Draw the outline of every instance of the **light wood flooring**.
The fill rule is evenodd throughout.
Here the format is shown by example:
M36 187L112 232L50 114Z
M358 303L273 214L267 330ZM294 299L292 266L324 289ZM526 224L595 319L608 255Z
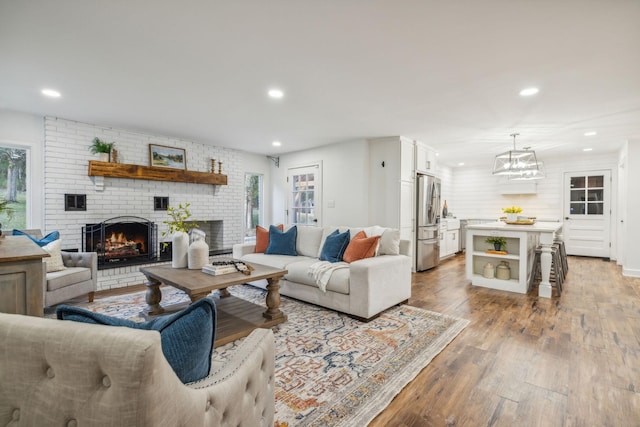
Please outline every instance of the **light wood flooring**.
M616 263L593 258L569 257L569 270L561 297L538 298L536 288L526 295L475 287L465 278L463 255L458 255L430 271L414 274L411 305L471 320L471 324L417 376L369 426L395 426L640 426L640 279L623 277Z

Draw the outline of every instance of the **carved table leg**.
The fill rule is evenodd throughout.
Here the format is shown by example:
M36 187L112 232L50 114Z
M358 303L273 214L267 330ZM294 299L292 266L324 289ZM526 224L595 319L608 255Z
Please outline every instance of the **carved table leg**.
M145 284L147 287L145 298L147 305L143 310L143 317L153 316L164 313L164 308L160 304L162 298L162 294L160 290L160 286L161 282L155 279L147 277L147 281Z
M231 295L227 288L222 288L218 290L220 291L219 292L220 298L225 298L231 296Z
M266 288L267 289L266 304L268 308L263 314L264 317L271 320L279 318L284 317L284 313L279 309L280 304L280 300L279 287L280 289L279 281L280 277L276 277L267 279L268 284Z

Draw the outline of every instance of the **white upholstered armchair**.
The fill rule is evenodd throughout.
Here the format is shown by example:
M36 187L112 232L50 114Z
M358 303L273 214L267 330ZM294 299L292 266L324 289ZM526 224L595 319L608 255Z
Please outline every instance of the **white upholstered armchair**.
M274 412L274 346L273 333L265 328L253 331L224 363L213 363L209 377L184 386L163 356L159 332L0 313L0 425L33 426L181 426L273 426Z
M72 252L60 251L65 270L49 272L44 275L44 282L43 286L44 290L44 306L49 307L82 295L87 295L88 301L93 302L95 292L97 288L97 277L98 273L97 266L97 253L93 252ZM21 231L37 239L42 239L42 232L38 229L32 229Z

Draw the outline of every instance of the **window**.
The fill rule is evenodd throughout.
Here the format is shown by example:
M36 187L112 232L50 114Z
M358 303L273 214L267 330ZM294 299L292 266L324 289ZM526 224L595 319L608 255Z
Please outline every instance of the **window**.
M27 210L28 206L27 179L28 150L21 148L10 146L0 146L0 202L6 202L6 206L12 213L10 216L7 211L0 212L0 221L3 229L10 229L14 228L21 229L27 228Z
M603 215L604 211L604 175L595 175L593 176L575 176L570 178L570 215Z
M255 239L256 227L258 225L263 224L263 176L258 174L253 174L247 173L245 176L245 203L244 214L245 218L244 222L245 226L245 232L244 241L251 241Z

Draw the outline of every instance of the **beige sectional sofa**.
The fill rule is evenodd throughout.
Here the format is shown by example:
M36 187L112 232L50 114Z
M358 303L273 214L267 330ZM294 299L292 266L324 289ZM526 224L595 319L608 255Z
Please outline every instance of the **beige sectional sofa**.
M379 227L352 228L346 227L317 227L297 226L296 256L255 253L255 243L236 244L233 248L233 257L251 263L256 263L289 270L281 282L280 294L284 295L345 313L354 317L366 320L372 319L388 308L407 301L411 295L411 262L408 254L410 242L400 240L398 230ZM363 229L368 236L381 235L378 255L349 263L347 268L338 269L332 273L324 291L311 274L309 267L317 262L326 236L338 228L341 233L349 228L351 237ZM266 281L250 282L250 285L266 288Z

